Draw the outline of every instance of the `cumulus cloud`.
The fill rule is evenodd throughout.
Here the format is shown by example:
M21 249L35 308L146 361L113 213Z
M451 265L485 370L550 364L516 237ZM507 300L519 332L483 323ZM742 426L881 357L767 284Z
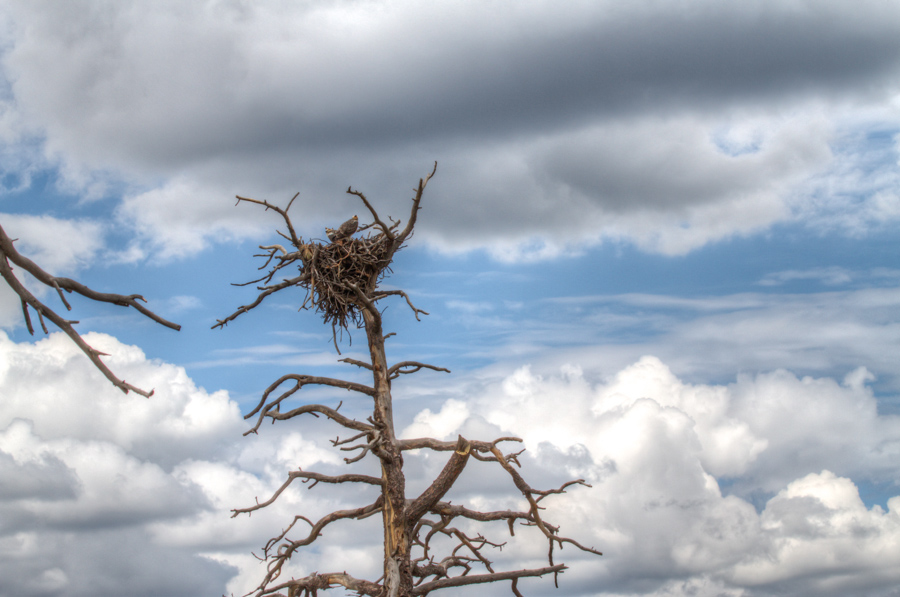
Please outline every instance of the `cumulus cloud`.
M265 570L252 555L301 511L312 518L360 502L359 490L311 491L301 484L286 491L274 506L250 517L231 518L231 510L268 498L285 481L286 471L302 467L328 472L344 466L340 454L329 450L332 428L293 429L283 425L247 439L240 436L247 427L236 404L225 391L209 392L196 386L181 367L150 360L137 348L102 334L86 334L86 340L109 356L104 359L118 373L156 391L150 400L114 389L66 336L57 332L36 343L15 343L0 334L0 556L0 595L39 596L65 589L75 596L86 595L245 594L258 583ZM338 527L320 544L321 551L297 560L286 573L306 574L318 568L360 566L373 579L379 566L379 518L374 517L363 541L351 529Z
M236 433L240 428L238 407L227 400L226 392L210 394L194 385L183 369L170 365L149 366L143 353L136 347L123 345L107 335L87 333L84 339L97 349L110 355L104 361L120 375L154 390L166 398L136 401L129 398L125 407L121 392L101 383L102 374L95 370L64 334L55 333L34 344L16 344L4 337L0 343L6 355L0 368L0 380L5 384L4 399L0 405L0 416L8 421L15 417L32 420L36 433L45 439L64 437L83 440L101 439L122 447L141 458L175 461L190 457L208 456L222 448L230 433ZM52 416L43 416L49 405L33 399L35 395L48 395L60 401L52 410ZM47 389L48 377L56 382L55 388ZM64 371L64 379L56 379Z
M895 480L900 419L879 415L862 370L840 383L830 379L799 378L782 370L718 386L686 384L655 357L645 357L606 381L591 384L578 368L569 366L552 376L540 376L523 367L465 404L450 399L438 413L422 412L405 434L446 436L480 418L493 425L496 432L521 434L531 454L522 472L548 480L565 476L585 478L594 488L576 488L548 505L547 517L607 554L597 562L573 553L563 554L572 567L560 580L567 594L658 595L741 595L887 593L899 580L895 567L900 497L890 498L887 509L864 506L853 479ZM841 421L853 428L836 429Z
M130 188L119 212L120 220L140 233L141 250L176 257L259 230L257 216L233 211L230 199L236 192L286 201L299 190L304 234L318 235L356 205L340 195L351 184L369 193L388 214L405 215L407 190L437 158L442 167L427 199L436 209L420 226L420 238L448 252L485 248L502 260L547 259L605 241L633 243L648 251L680 255L717 240L754 233L796 218L859 233L897 220L895 146L860 143L846 129L896 131L900 38L896 8L882 3L805 5L779 2L724 5L701 0L692 3L606 2L559 7L551 3L442 6L437 12L413 2L318 2L296 5L76 3L47 10L25 2L7 4L3 15L11 42L4 48L3 71L9 87L4 122L39 132L48 161L58 164L67 183L88 196L106 180L110 188ZM879 164L863 203L848 198L833 182L864 165Z
M762 531L770 537L770 551L746 559L734 568L732 579L756 587L782 586L789 589L797 584L796 577L811 579L807 589L823 594L885 590L900 581L900 574L886 563L900 555L896 540L900 525L897 509L900 505L900 496L888 501L889 513L878 507L866 509L852 481L826 470L820 473L812 473L791 483L768 502L760 518ZM854 577L832 571L838 565L857 572ZM859 537L867 537L861 545Z
M182 368L147 360L140 350L99 334L88 334L88 341L111 355L105 359L116 371L157 390L151 399L122 394L103 378L67 337L58 332L35 344L17 344L0 336L0 473L3 479L0 495L0 595L44 595L64 589L74 595L117 595L124 591L136 595L223 593L235 570L202 554L205 550L231 548L242 554L260 546L263 532L240 522L229 526L228 510L270 491L281 482L281 477L261 479L228 463L239 458L242 447L238 439L244 426L235 403L223 392L209 393L193 384ZM220 470L217 475L204 474L204 470Z
M90 341L105 345L111 364L150 382L169 377L169 383L160 383L155 401L123 396L94 371L92 366L63 334L54 334L36 345L13 343L4 336L0 339L0 395L0 457L4 472L3 522L0 526L1 568L0 595L42 595L64 589L78 595L119 595L124 588L137 595L199 590L226 581L231 571L183 549L167 549L148 535L147 525L174 517L188 517L210 509L209 502L197 485L172 476L170 467L190 453L213 454L222 433L237 428L236 409L223 393L209 395L195 387L173 367L149 363L137 349L119 344L110 337L91 336Z
M885 591L896 584L899 497L867 507L859 497L857 482L884 483L896 479L900 448L900 419L879 414L863 368L839 382L828 378L800 378L784 370L742 377L727 385L688 384L655 357L645 357L602 381L593 381L578 367L568 365L553 375L539 375L526 366L499 380L444 387L442 397L423 397L429 408L408 399L398 403L398 414L409 421L403 435L489 439L516 433L524 439L523 473L535 486L553 487L571 478L583 478L594 487L577 487L546 501L548 519L607 554L598 559L566 550L562 589L572 595L773 595L813 591L825 595ZM152 399L122 395L99 375L68 339L57 333L33 345L0 341L0 472L6 480L0 493L2 594L41 595L63 585L75 595L137 594L247 592L261 576L260 565L248 555L300 513L314 519L338 508L358 506L375 497L351 488L290 488L271 509L232 520L230 510L269 496L296 467L330 473L347 470L328 442L334 430L310 418L309 424L266 426L258 438L238 439L245 426L228 394L198 389L180 367L147 360L139 350L97 333L89 338L118 371L157 390ZM377 577L381 536L377 516L360 527L339 524L312 550L292 563L291 574L345 568ZM485 508L518 507L517 492L484 463L471 462L451 499ZM492 555L498 567L511 568L538 562L544 551L524 530L503 551ZM423 486L443 467L443 455L409 454L407 472L410 491ZM551 586L533 581L528 592L544 594Z

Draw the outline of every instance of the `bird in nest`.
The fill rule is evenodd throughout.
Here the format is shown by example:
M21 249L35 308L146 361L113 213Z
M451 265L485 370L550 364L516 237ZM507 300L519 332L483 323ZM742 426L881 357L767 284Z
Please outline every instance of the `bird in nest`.
M326 234L331 242L336 242L350 237L358 230L358 218L355 214L351 219L347 220L336 229L326 228Z

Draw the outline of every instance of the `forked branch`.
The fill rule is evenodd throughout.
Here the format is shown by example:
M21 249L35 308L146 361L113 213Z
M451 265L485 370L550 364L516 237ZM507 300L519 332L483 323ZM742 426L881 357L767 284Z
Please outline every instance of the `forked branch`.
M294 229L290 218L287 213L294 201L299 195L298 191L288 203L287 207L283 209L264 200L262 201L254 199L236 196L238 204L242 201L256 204L264 206L266 210L272 210L281 215L288 229L290 237L286 237L296 246L300 244L299 238Z
M264 559L268 561L267 572L256 592L257 596L274 594L280 588L287 588L298 581L293 581L274 587L269 585L277 579L281 574L283 566L289 561L296 550L312 543L321 536L323 529L334 522L347 519L361 519L366 518L380 511L382 507L382 499L380 496L375 502L367 506L350 510L341 510L333 512L323 517L314 523L302 516L295 516L294 521L278 536L271 539L263 549ZM287 534L292 530L296 523L301 521L305 522L310 525L310 529L306 537L295 541L286 539Z
M430 180L436 172L437 166L436 160L432 172L425 177L419 180L418 188L414 190L416 192L408 221L406 226L394 241L397 249L410 237L412 233L417 220L418 213L425 188Z
M73 326L77 321L65 319L34 296L17 277L10 262L25 270L41 283L55 290L60 300L68 311L72 309L63 292L79 294L91 300L133 308L152 320L171 329L180 330L180 325L170 322L140 304L147 301L139 294L126 295L98 292L70 278L52 276L30 259L20 254L14 246L14 242L0 226L0 274L9 286L20 297L26 326L30 334L34 336L34 329L29 312L29 307L37 313L44 334L49 332L44 320L48 320L70 337L95 366L112 384L126 393L131 391L146 397L152 396L153 391L145 391L117 377L99 358L106 355L87 344Z

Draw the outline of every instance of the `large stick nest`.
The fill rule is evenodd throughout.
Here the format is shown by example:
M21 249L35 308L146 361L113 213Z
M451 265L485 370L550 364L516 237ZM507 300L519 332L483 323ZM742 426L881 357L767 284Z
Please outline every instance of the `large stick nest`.
M333 327L347 328L350 321L358 327L362 325L359 306L360 296L369 296L389 269L392 242L383 232L372 236L361 238L350 238L328 243L310 243L301 245L300 250L303 264L300 271L307 276L304 285L310 290L303 307L311 303L317 312L321 314L325 323L331 323Z

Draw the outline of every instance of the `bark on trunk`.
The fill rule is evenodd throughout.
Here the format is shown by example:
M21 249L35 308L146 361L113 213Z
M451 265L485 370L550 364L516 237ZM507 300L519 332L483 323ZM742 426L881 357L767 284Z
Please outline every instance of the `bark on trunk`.
M393 426L391 387L386 358L383 332L379 316L364 308L363 315L372 364L375 408L373 418L380 435L376 453L381 460L382 478L384 541L384 596L389 597L406 597L410 595L413 587L410 553L411 545L410 530L406 514L405 477L403 471L403 457Z

